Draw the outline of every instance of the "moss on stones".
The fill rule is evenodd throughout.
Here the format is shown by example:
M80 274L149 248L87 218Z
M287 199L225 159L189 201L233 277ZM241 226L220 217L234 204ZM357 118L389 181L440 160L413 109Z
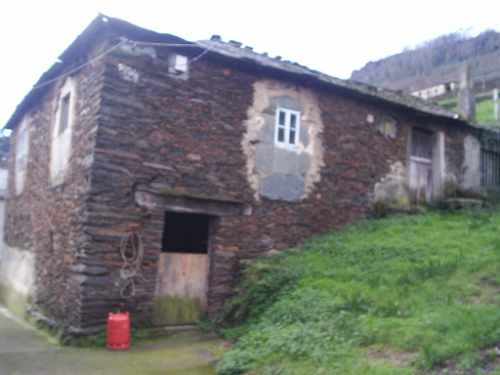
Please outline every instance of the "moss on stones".
M4 305L6 308L16 316L25 320L26 312L30 304L30 297L22 294L16 291L11 287L9 287L3 284L0 284L0 304Z
M173 325L190 324L196 322L201 318L203 311L200 300L183 297L163 296L165 297L155 297L153 305L153 323L156 325Z

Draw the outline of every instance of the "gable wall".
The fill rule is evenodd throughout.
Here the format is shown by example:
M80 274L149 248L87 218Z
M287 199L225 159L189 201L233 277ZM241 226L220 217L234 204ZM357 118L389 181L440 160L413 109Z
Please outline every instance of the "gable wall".
M63 183L53 187L50 182L50 164L52 128L55 124L59 91L66 80L63 78L54 83L40 102L25 115L30 126L28 164L24 191L19 196L15 192L15 159L16 129L13 133L8 164L9 173L8 182L8 196L6 207L5 240L13 259L26 259L26 262L5 262L1 265L6 268L21 267L18 272L10 269L11 279L6 281L6 289L16 284L16 280L11 280L14 276L22 278L21 283L25 280L34 280L29 291L22 291L30 304L34 304L49 321L56 321L67 326L79 326L80 290L84 277L77 266L79 257L84 257L89 245L83 229L86 218L85 204L90 184L90 174L101 88L102 65L96 63L85 67L72 76L76 86L75 120L73 124L71 155L67 172Z

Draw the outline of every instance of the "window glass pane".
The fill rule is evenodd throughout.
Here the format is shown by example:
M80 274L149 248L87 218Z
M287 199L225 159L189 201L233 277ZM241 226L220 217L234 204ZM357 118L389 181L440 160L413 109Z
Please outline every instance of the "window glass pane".
M61 102L60 117L59 127L58 132L60 134L64 132L67 129L69 120L69 114L70 98L70 94L66 94L68 95L64 96Z
M289 143L291 144L295 144L296 134L297 133L293 130L291 130L289 134Z
M281 127L279 127L278 130L278 142L284 142L285 140L285 129Z
M279 118L278 123L279 125L283 125L283 126L285 125L285 121L286 113L282 111L279 111Z
M290 127L291 129L295 129L296 127L296 118L297 120L296 114L291 114L290 117Z

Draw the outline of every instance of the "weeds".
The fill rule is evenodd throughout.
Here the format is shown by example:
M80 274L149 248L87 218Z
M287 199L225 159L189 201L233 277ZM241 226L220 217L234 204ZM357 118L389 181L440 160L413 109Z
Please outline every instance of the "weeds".
M305 244L300 252L295 251L257 262L247 268L237 296L228 305L225 316L232 325L224 330L227 337L238 340L233 349L226 354L218 366L219 375L234 375L247 373L272 374L413 374L435 368L450 360L456 360L461 368L474 368L478 351L500 341L500 311L496 294L500 289L500 278L497 272L500 267L500 213L489 211L438 213L405 217L393 217L354 225L341 232L314 239ZM415 360L404 364L370 358L368 354L373 347L383 347L396 353L410 353Z

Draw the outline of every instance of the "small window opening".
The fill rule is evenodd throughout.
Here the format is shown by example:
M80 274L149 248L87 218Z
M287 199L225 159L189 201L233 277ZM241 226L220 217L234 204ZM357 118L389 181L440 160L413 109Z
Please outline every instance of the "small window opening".
M166 212L164 218L164 224L162 244L162 252L189 253L208 253L208 244L210 216L201 214L180 213L174 212Z
M433 141L434 137L433 133L419 128L414 128L412 132L411 156L418 157L431 160L432 159L433 145Z
M299 128L300 124L300 112L283 108L278 108L276 116L276 133L275 144L282 146L293 147L297 145L298 141Z
M187 57L182 55L176 54L174 54L170 56L169 61L169 73L174 74L184 74L188 73L189 65L189 61Z
M59 125L58 134L62 134L68 127L69 119L70 98L70 94L68 94L63 97L61 101L60 120Z

